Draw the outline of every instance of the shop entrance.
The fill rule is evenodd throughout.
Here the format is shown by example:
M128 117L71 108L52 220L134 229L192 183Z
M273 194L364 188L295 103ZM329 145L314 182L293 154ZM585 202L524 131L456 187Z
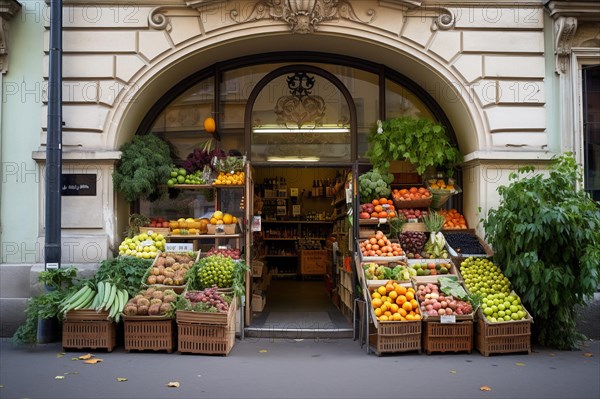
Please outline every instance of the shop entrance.
M253 297L253 320L246 332L249 336L272 337L352 337L351 309L340 301L339 287L340 245L348 246L348 236L342 229L342 225L346 225L347 214L346 201L335 201L341 198L345 199L344 186L350 168L341 167L304 167L292 166L272 167L262 166L254 169L254 213L261 218L260 231L254 232L253 260L263 267L259 272L256 267L252 283Z

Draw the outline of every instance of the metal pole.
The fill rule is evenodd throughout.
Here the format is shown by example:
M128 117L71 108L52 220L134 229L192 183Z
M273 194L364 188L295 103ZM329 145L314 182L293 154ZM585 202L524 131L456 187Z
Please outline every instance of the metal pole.
M54 268L60 268L61 264L61 185L62 163L62 27L62 0L50 0L50 27L49 60L47 135L46 152L45 191L45 269Z

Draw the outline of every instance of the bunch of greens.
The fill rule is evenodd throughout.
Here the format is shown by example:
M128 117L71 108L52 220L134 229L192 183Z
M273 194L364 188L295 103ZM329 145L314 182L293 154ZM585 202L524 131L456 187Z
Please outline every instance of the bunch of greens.
M145 273L152 264L153 260L126 256L115 258L102 261L102 262L94 278L95 282L104 281L110 281L127 290L130 296L133 297L138 293L142 284L142 280Z
M600 203L595 201L583 190L577 187L582 181L581 169L571 154L567 153L554 160L547 175L533 174L534 167L524 167L509 176L510 185L499 187L500 201L498 208L490 210L484 224L487 238L494 249L494 262L500 265L535 320L534 331L540 344L561 349L573 349L582 337L577 330L577 305L584 305L587 299L594 294L600 282Z
M384 171L386 169L379 170L374 168L359 176L359 193L361 202L370 202L374 199L384 198L389 196L391 192L390 185L394 178L392 174Z
M166 183L170 176L172 160L169 146L159 138L151 134L140 136L135 136L132 141L123 145L120 149L122 153L121 158L118 162L113 177L113 181L115 190L122 193L127 201L132 202L140 199L160 197L160 187Z
M436 211L431 210L422 217L424 223L428 232L439 232L442 228L445 222L445 217Z
M453 169L462 162L462 156L456 147L451 144L443 126L428 119L422 118L418 119L413 117L400 117L378 122L379 126L373 129L368 139L370 147L366 154L373 166L386 171L390 167L390 160L405 160L414 165L418 174L423 175L428 167L441 167L447 169L451 176Z
M44 286L45 290L42 294L33 297L28 300L25 311L26 316L24 324L18 327L12 338L13 343L18 344L30 344L32 345L37 343L38 322L41 319L62 318L63 314L60 312L61 302L80 288L83 282L76 279L77 269L70 266L69 268L48 270L38 274L38 282Z

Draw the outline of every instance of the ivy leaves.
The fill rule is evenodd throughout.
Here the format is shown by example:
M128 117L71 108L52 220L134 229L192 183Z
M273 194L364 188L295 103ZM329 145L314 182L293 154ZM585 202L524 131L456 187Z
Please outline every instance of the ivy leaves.
M585 191L576 189L576 182L581 181L581 171L571 154L565 154L554 161L547 175L535 174L532 167L521 168L509 176L510 185L498 188L501 199L499 207L490 211L484 223L487 238L494 248L495 260L504 267L504 272L529 308L536 322L538 341L542 344L563 349L573 349L580 337L576 329L575 305L583 304L586 297L594 293L600 281L600 204L592 200Z

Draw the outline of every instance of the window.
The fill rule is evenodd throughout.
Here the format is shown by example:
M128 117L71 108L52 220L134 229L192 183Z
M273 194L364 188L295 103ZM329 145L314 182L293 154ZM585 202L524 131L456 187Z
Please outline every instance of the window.
M595 200L600 201L600 65L594 65L592 66L583 66L582 71L582 89L583 111L583 132L584 182L585 188Z

